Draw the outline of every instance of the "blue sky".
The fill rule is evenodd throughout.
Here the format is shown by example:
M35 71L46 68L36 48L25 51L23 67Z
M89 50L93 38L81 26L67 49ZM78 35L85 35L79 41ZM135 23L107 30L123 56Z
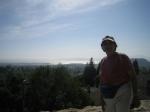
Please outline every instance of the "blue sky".
M145 58L150 60L150 54L149 50L150 46L150 15L149 11L150 5L150 0L0 0L0 62L31 62L64 63L75 62L79 63L82 62L86 63L92 56L95 62L99 61L105 54L101 49L100 44L102 39L105 35L109 35L114 36L116 41L118 45L117 51L127 54L131 58Z

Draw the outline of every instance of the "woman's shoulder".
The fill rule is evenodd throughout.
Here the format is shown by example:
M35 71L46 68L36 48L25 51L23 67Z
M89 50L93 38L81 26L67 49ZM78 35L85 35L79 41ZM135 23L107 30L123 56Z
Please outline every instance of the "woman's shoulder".
M118 53L118 54L121 59L122 60L126 61L130 61L130 58L128 57L129 56L124 53Z
M117 53L118 55L125 58L129 58L127 54L123 53L119 53L121 52Z

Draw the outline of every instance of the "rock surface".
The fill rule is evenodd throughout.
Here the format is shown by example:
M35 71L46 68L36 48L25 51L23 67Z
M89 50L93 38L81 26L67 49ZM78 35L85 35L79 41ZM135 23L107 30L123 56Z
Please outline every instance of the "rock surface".
M58 112L102 112L102 110L101 106L88 106L82 109L71 108L57 111ZM150 100L142 100L141 102L141 106L138 108L133 109L135 110L131 110L131 112L150 112Z

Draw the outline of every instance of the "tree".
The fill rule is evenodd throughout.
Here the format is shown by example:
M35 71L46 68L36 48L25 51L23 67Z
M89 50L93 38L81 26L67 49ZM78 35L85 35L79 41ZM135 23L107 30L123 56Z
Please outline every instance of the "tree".
M36 69L32 76L30 80L30 87L26 90L26 94L25 96L26 102L25 100L26 105L25 105L28 109L28 111L32 112L36 112L42 110L51 110L49 111L60 109L72 107L82 107L86 105L90 105L92 103L89 97L85 91L81 88L79 83L71 76L69 71L63 66L52 67L48 66L46 67L41 67Z
M3 112L10 112L12 109L12 97L13 97L11 93L8 89L4 87L0 87L0 111Z
M85 106L90 105L93 103L89 96L81 86L79 82L71 75L71 71L70 71L63 66L62 65L59 65L55 66L42 66L38 67L30 66L23 67L17 66L12 66L0 67L0 111L5 112L18 112L22 111L27 112L37 112L43 110L51 110L49 111L60 109L72 107L77 107L77 108Z
M133 61L133 66L136 74L138 75L139 73L139 67L138 62L135 58Z
M86 85L89 86L95 86L96 70L94 66L93 58L90 58L90 62L88 63L87 64L84 70L83 77Z
M22 111L22 93L21 95L22 88L21 90L22 80L21 75L22 75L20 70L18 70L18 67L7 66L5 67L0 67L0 100L1 98L0 110L2 109L3 112L8 111L13 111L18 112ZM1 106L2 105L4 106Z

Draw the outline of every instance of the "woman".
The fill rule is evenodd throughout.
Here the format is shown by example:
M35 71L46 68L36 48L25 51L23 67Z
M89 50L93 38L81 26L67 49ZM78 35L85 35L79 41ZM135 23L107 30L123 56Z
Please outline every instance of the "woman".
M99 71L100 79L100 91L103 97L105 104L105 112L129 112L130 108L130 105L133 98L133 93L136 97L137 92L136 79L134 70L131 62L127 55L120 53L116 52L117 45L113 37L109 36L107 36L102 39L101 46L102 50L106 53L106 57L103 58L100 63L100 73Z

